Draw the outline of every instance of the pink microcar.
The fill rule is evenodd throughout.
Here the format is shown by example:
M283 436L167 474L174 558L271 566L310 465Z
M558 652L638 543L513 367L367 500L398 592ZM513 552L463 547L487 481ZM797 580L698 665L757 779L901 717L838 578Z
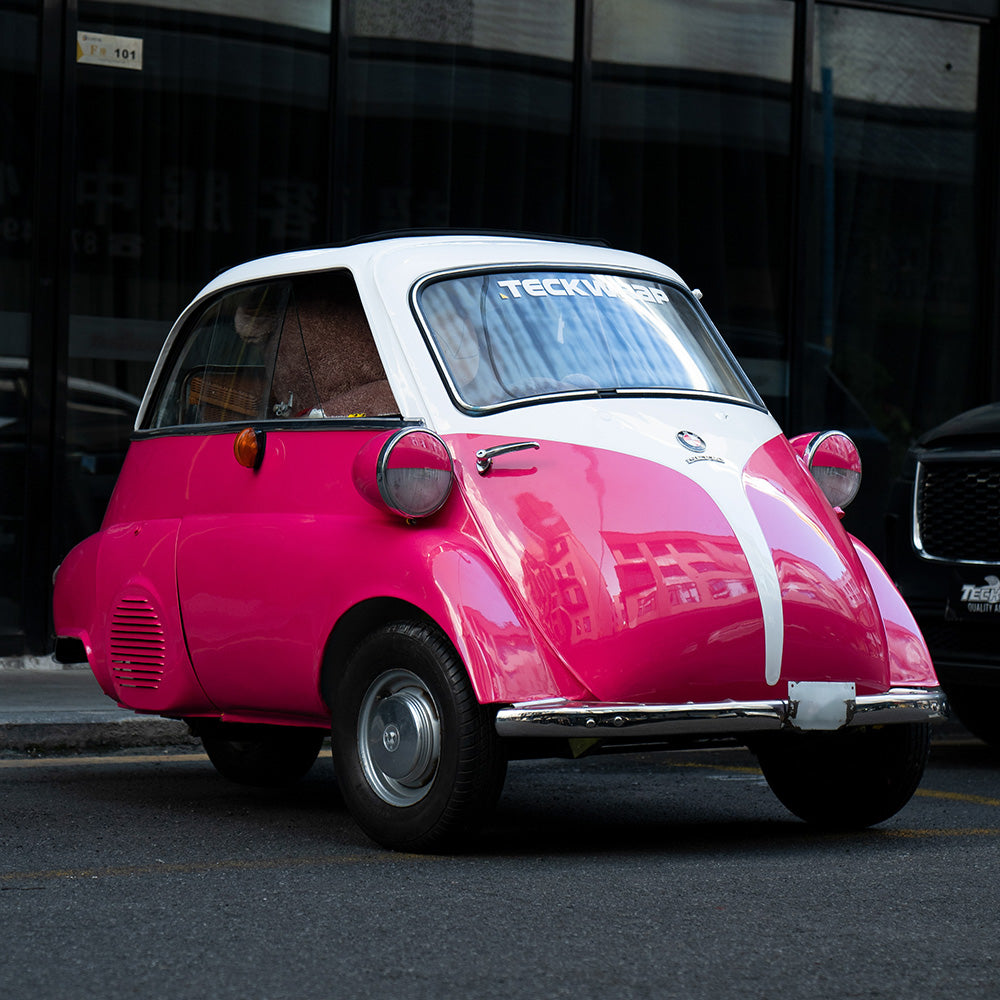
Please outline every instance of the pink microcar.
M329 734L338 784L354 818L371 839L396 849L424 850L459 844L488 814L502 789L508 759L636 750L749 745L776 795L798 817L824 827L861 827L885 820L907 804L923 773L931 722L947 710L926 647L906 606L878 561L839 522L861 479L857 449L837 431L786 440L690 289L673 271L649 258L587 244L512 237L441 234L374 239L342 247L288 253L240 265L207 284L172 328L154 370L102 529L71 550L56 574L54 607L58 659L86 659L106 694L128 709L186 720L223 776L248 784L283 784L305 775Z

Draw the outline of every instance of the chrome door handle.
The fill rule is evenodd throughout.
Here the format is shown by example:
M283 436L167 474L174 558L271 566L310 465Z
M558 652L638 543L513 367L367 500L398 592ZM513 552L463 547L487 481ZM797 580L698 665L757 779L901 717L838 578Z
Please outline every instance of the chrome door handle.
M534 441L523 441L499 445L489 448L481 449L476 452L476 468L480 475L486 475L491 469L494 458L504 454L530 449L540 449L539 443Z

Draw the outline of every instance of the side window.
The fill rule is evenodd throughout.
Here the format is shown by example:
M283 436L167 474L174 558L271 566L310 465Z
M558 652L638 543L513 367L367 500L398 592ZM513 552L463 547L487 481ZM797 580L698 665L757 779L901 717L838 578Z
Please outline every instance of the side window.
M356 417L397 416L399 409L390 387L352 276L346 270L302 276L293 280L275 359L271 395L271 415L288 418Z
M155 428L264 418L268 416L268 391L277 343L289 299L289 282L283 281L240 288L228 293L205 308L187 333L181 350L174 360L167 383L160 395L150 427Z

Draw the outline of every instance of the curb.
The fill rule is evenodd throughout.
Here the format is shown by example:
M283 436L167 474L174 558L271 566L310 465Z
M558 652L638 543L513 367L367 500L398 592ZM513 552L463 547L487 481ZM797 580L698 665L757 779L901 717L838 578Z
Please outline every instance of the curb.
M172 745L201 746L182 721L132 712L116 705L100 691L87 664L62 665L48 656L25 656L0 657L0 752L73 752Z
M86 664L74 664L70 665L58 663L51 654L43 656L26 655L0 656L0 671L9 670L54 671L90 669Z
M9 722L0 724L0 750L28 752L35 751L106 749L172 745L185 745L200 746L200 741L193 737L183 722L155 717L89 721L78 716L71 720L38 722Z

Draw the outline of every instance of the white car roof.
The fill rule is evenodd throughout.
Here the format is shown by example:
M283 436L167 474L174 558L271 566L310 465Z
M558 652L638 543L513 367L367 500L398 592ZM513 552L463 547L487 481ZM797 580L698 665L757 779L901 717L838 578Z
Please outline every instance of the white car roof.
M684 284L676 272L653 258L588 242L520 236L463 233L393 236L364 239L346 245L298 250L255 259L227 269L203 287L174 323L161 350L136 419L136 429L142 427L153 394L174 343L191 313L199 309L204 301L231 287L300 274L340 269L351 270L372 324L373 332L391 380L394 359L385 355L389 343L383 322L398 331L410 314L409 291L420 280L435 274L488 268L547 267L636 272Z
M682 280L674 271L649 257L592 243L514 236L440 234L371 239L340 246L292 251L246 262L223 272L201 290L195 301L230 286L286 275L344 268L359 274L374 266L390 264L407 288L425 275L462 268L542 264L603 267L656 273L674 281Z

